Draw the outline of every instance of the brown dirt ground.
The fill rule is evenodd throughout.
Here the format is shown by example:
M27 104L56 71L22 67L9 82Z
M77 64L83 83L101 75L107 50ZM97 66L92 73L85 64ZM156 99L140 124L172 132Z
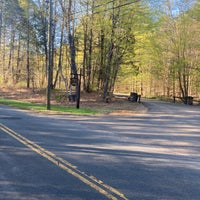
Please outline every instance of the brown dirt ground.
M123 98L113 97L111 101L108 103L102 102L102 98L99 94L95 93L81 93L80 109L81 108L91 108L103 114L110 115L133 115L139 113L143 113L147 110L142 103L136 103L130 102L127 98ZM21 101L36 103L46 103L46 91L44 90L35 90L23 88L17 89L18 88L2 87L0 89L0 97ZM74 102L69 102L69 101L65 92L66 91L58 91L56 90L51 92L51 104L54 105L58 105L76 107L76 103Z

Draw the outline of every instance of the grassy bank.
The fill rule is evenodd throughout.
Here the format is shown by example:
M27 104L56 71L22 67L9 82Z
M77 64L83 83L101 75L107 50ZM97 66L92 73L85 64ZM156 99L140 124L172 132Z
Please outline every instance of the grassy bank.
M0 104L6 105L22 109L30 110L41 111L46 111L46 105L42 104L31 103L19 101L12 100L6 99L0 99ZM63 112L68 113L75 114L92 115L98 114L98 112L91 109L85 108L80 108L78 109L75 107L57 106L53 105L51 107L51 111Z

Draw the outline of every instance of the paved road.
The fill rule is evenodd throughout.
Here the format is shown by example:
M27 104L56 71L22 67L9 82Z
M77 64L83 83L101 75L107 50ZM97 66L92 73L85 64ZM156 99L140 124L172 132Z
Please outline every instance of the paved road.
M200 107L173 104L151 101L147 101L143 103L148 107L149 111L145 114L140 114L133 116L107 116L93 117L65 115L46 115L37 113L25 112L15 109L13 109L0 105L0 199L5 200L20 200L27 199L34 200L38 199L47 200L77 200L81 199L86 200L122 199L139 200L200 200Z

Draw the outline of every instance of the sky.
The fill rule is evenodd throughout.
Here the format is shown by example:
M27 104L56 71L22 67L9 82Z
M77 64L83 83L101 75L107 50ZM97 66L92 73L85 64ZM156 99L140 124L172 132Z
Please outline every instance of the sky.
M147 0L145 1L149 3L148 4L153 8L151 9L158 10L164 12L169 12L169 6L167 5L170 5L171 9L171 14L174 16L176 16L187 10L193 6L196 1L197 0Z

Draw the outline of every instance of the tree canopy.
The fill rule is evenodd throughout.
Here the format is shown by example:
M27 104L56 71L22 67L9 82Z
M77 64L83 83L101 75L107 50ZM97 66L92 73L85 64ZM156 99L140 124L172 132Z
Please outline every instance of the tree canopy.
M86 92L97 91L102 94L103 100L112 92L128 93L134 91L146 96L177 96L186 97L191 95L198 96L200 89L200 45L199 41L200 25L200 0L164 0L160 1L154 0L76 0L0 0L0 67L1 73L0 80L1 84L23 86L34 88L41 88L46 87L49 75L51 89L60 88L72 92L73 88L72 80L81 73L83 78L81 89ZM50 5L52 9L50 17Z

